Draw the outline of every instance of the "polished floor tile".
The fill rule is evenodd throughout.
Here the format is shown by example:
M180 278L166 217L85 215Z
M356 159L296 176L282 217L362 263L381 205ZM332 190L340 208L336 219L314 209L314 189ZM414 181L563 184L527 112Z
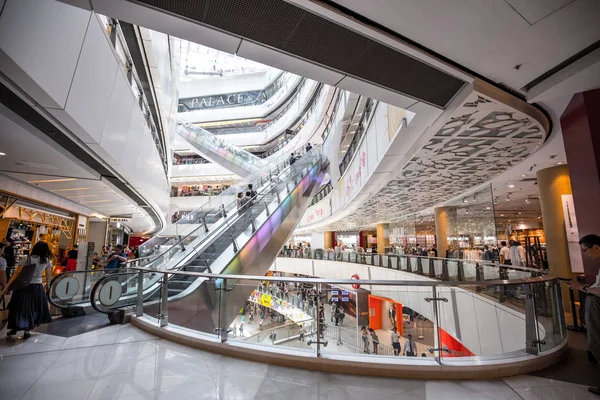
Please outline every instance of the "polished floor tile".
M533 376L521 376L499 380L477 381L427 381L412 379L397 379L335 374L281 367L228 357L191 348L157 338L129 325L108 327L67 338L37 333L27 342L17 339L6 339L0 331L0 399L21 400L80 400L154 400L185 399L228 400L431 400L541 400L596 400L597 397L588 392L586 386Z
M60 384L52 383L41 385L35 385L30 389L26 393L20 400L54 400L58 399L63 400L76 400L87 399L97 381L94 377L90 379L72 380L67 384Z

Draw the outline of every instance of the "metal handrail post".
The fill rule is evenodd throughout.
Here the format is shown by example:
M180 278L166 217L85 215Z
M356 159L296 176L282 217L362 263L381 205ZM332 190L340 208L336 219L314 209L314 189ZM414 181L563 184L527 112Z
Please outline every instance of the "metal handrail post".
M159 324L160 328L168 325L168 273L163 273L163 280L161 290L161 294L160 313L159 318L160 316Z

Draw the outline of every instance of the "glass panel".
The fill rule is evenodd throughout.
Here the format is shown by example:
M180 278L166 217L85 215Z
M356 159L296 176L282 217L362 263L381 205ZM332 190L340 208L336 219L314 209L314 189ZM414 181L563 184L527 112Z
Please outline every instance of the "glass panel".
M558 281L551 281L532 285L534 293L536 318L540 343L539 347L541 351L549 350L559 345L566 339L567 335L560 284Z
M375 356L380 357L417 357L425 362L432 362L433 354L428 352L427 347L433 346L433 324L431 320L433 312L432 304L426 302L425 299L431 291L431 287L401 287L372 285L370 293L364 290L356 291L356 308L353 315L347 315L342 325L336 323L335 318L331 318L332 308L326 304L324 308L324 338L327 342L327 346L320 349L324 353L350 353L370 358ZM325 290L328 304L339 298L337 288L329 288ZM398 340L394 342L395 334L392 330L395 326ZM409 340L410 334L410 345L405 345Z
M516 296L520 291L521 284L489 287L470 286L462 287L438 287L436 304L438 308L439 328L438 333L441 348L446 349L440 352L441 359L449 359L477 356L504 358L526 354L526 311L524 303L500 301L505 296Z
M477 277L477 264L474 262L464 261L463 263L462 261L463 276L463 280L470 281L475 281Z
M311 353L315 350L308 344L316 330L315 320L316 310L314 301L309 301L312 297L314 285L297 285L284 282L264 282L235 283L229 287L240 294L248 294L247 298L239 297L242 301L242 307L235 310L231 317L227 319L230 340L272 347L284 347Z

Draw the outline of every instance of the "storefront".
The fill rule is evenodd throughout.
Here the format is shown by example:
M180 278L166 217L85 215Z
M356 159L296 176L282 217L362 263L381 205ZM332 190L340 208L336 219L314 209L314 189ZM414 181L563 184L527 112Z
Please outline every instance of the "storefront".
M347 249L350 249L354 247L358 247L360 243L360 232L337 232L336 237L337 245L342 246Z
M45 205L10 196L3 195L3 207L1 208L0 229L0 238L11 238L14 242L15 255L18 263L25 258L36 243L42 241L47 242L54 257L52 261L54 266L58 265L73 246L87 241L88 217L74 214Z

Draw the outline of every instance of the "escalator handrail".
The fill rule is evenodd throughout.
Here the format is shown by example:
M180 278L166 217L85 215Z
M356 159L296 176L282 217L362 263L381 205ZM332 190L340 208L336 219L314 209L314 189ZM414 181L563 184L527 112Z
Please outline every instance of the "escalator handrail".
M287 154L283 154L272 160L270 160L266 167L271 166L271 168L268 168L269 173L280 168L284 168L288 165ZM185 240L192 234L198 230L194 230L179 240L169 248L158 254L152 254L134 259L137 261L144 260L154 256L154 260L166 254L172 247L180 245ZM223 192L217 197L227 196L231 196L235 194L240 190L237 184ZM258 177L258 172L257 172L244 179L242 185L254 178ZM235 200L227 204L226 209L228 210L235 207L237 200ZM211 200L210 202L193 210L191 213L195 213L200 211L206 206L211 204ZM163 231L165 231L183 220L179 220L166 227ZM143 244L149 243L153 240L151 239ZM201 225L198 229L202 229ZM218 207L214 208L218 210ZM223 202L221 202L222 206Z
M200 226L196 229L185 236L175 244L168 249L161 253L155 256L153 260L149 264L156 262L156 260L168 252L172 248L179 245L193 234L204 227ZM226 216L222 223L228 223L228 221L233 219L234 216L238 216L239 210L235 206L232 211L230 211L227 217ZM259 202L265 196L270 193L270 190L264 190L260 193L256 194L254 202ZM283 164L283 169L280 173L285 173L290 171L289 166L287 162ZM320 146L315 146L314 152L309 155L317 154L317 161L319 157ZM195 248L200 247L207 240L210 235L206 235ZM126 264L132 263L138 261L143 258L137 258L139 259L128 260ZM267 186L272 186L274 182L269 182ZM221 226L214 228L218 230ZM281 176L277 177L281 179ZM211 231L214 232L215 230Z
M102 281L121 275L131 275L131 272L117 272L108 274L98 280L91 293L90 300L94 309L100 312L107 313L99 308L96 302L96 293L102 286ZM143 270L163 274L169 274L176 275L181 274L181 268L174 268L166 270L162 269L154 269L146 267L126 267L125 270ZM317 164L321 162L319 147L317 146L310 155L316 155L314 163L311 163L307 166L308 172ZM205 240L210 237L210 241L207 245L205 242L202 246L199 244L194 248L205 247L211 244L211 242L218 239L220 235L212 235L212 234L202 239ZM232 214L232 221L234 214L236 220L245 216L239 213L240 210L236 210L236 212ZM144 292L148 290L155 292L152 288L158 284L160 288L159 280L147 288L144 288ZM119 308L131 306L132 304L122 304L113 308ZM128 295L137 301L137 293L134 295ZM270 192L264 191L261 196L265 196ZM236 255L243 249L238 248L239 249L233 254ZM259 203L259 199L257 199L255 204ZM231 276L227 274L221 274L219 275ZM283 203L283 199L280 203ZM125 282L121 282L122 285Z

